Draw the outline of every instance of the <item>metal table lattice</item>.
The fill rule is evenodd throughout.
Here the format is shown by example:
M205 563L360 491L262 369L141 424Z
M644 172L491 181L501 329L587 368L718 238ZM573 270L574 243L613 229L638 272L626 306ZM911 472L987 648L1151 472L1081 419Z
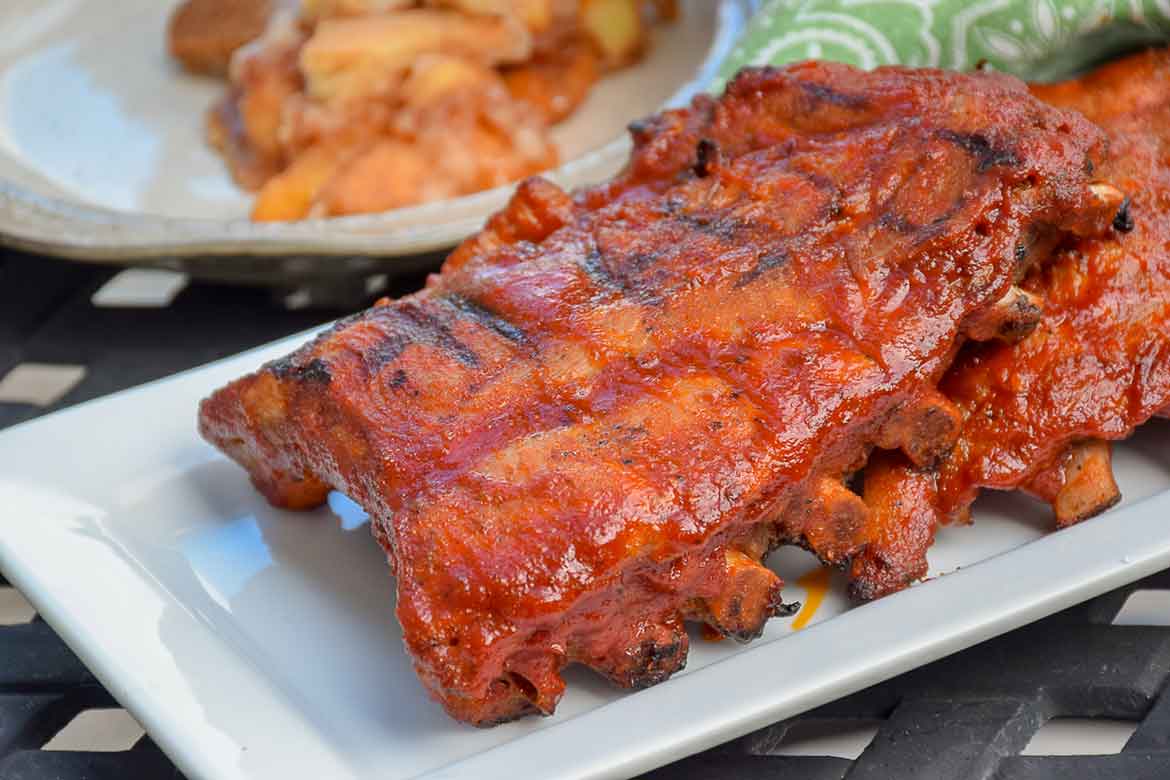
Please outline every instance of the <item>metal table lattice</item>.
M1170 590L1170 573L1164 572L1004 636L648 774L647 780L840 780L945 780L1059 778L1138 780L1170 777L1170 627L1111 624L1129 594L1139 589ZM312 326L344 312L337 310L298 310L273 304L273 291L188 283L165 306L94 306L92 298L116 272L10 253L0 255L0 428L97 396L186 369ZM174 778L181 775L147 736L121 752L47 751L39 749L82 711L118 705L45 623L36 617L28 624L0 626L0 780L81 780ZM1136 729L1118 754L1091 756L1020 755L1038 729L1050 719L1065 717L1135 720ZM784 755L785 738L806 725L830 722L877 722L875 737L856 758ZM5 376L29 366L72 366L71 380L50 401L3 400ZM396 280L387 291L395 295L421 285L421 275Z

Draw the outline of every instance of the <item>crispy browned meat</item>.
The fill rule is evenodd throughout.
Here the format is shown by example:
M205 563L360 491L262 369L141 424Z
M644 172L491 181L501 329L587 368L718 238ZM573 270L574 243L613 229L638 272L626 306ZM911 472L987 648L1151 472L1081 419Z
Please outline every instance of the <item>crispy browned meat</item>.
M877 441L925 458L944 450L955 428L933 389L965 327L1009 293L1028 256L1021 246L1105 231L1121 196L1087 174L1102 150L1100 133L1079 116L1044 106L1008 77L812 64L742 72L719 101L708 99L643 126L629 170L614 183L570 198L545 181L525 184L509 208L459 250L425 290L347 319L294 354L220 389L200 407L201 433L242 465L269 500L286 508L317 506L334 487L365 506L397 577L397 613L421 680L454 718L482 725L556 707L566 663L584 663L623 687L649 686L682 667L687 653L686 619L745 640L758 635L768 617L783 613L779 578L759 562L777 543L802 543L827 562L844 563L868 534L869 511L843 483ZM667 147L681 166L658 165ZM701 126L705 142L684 129Z
M168 46L171 54L192 72L214 75L225 75L234 52L243 45L260 36L264 30L273 7L273 0L185 0L171 16L168 27Z
M1170 72L1170 56L1165 52L1146 52L1106 66L1078 81L1032 88L1035 95L1062 107L1080 110L1104 128L1110 138L1111 160L1102 173L1133 198L1114 223L1113 236L1082 240L1058 251L1054 261L1034 271L1021 285L1031 302L1045 313L1033 332L1014 343L984 343L965 349L940 386L961 411L963 426L954 452L938 468L937 497L919 504L853 562L856 595L867 599L898 589L926 573L926 554L937 520L965 520L979 488L1024 489L1051 504L1057 526L1072 524L1109 508L1121 498L1110 467L1110 440L1123 438L1170 402ZM904 463L902 480L883 475L884 488L895 495L921 483L925 476ZM888 505L892 497L874 494L875 505Z

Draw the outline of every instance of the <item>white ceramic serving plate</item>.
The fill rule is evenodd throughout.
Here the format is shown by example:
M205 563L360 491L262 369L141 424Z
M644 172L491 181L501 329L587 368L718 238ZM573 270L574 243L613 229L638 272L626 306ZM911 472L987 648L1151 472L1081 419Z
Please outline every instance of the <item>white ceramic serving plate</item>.
M428 699L411 671L393 614L392 578L360 512L339 496L328 509L300 515L270 509L250 487L243 473L196 437L194 420L197 401L217 386L294 347L303 335L0 433L0 567L190 778L596 778L625 776L665 763L873 683L1170 565L1170 422L1154 422L1117 450L1117 472L1127 500L1119 510L1067 530L1045 535L1046 512L1020 496L997 496L978 505L974 528L945 528L931 555L933 573L953 572L871 605L848 609L837 581L805 629L793 632L791 620L773 620L763 638L747 646L694 640L688 669L662 685L637 693L621 693L582 670L571 671L569 690L556 714L481 731L452 722ZM771 563L792 583L816 569L805 553L782 550ZM785 597L809 601L805 588L794 583Z
M165 52L165 25L176 0L3 0L0 9L0 241L41 252L94 261L145 262L185 268L209 277L270 279L304 272L307 261L315 273L351 273L367 266L343 261L354 256L393 257L449 247L479 227L508 197L511 187L377 215L261 225L247 221L250 199L233 186L221 161L203 138L203 113L224 88L220 81L184 74ZM601 80L578 111L553 132L565 164L548 175L568 188L603 180L617 170L627 157L626 123L669 104L682 103L709 82L741 31L756 0L682 0L680 19L657 29L653 45L642 63Z

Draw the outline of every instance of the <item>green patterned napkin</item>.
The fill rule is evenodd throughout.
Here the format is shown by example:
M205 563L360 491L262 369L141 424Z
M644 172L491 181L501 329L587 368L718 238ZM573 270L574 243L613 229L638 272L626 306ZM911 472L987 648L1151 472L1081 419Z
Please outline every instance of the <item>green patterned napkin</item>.
M720 71L720 84L742 66L750 64L778 64L816 57L868 67L890 64L968 69L983 59L996 69L1043 81L1064 77L1124 50L1170 37L1170 0L868 0L767 0L751 23L741 43Z

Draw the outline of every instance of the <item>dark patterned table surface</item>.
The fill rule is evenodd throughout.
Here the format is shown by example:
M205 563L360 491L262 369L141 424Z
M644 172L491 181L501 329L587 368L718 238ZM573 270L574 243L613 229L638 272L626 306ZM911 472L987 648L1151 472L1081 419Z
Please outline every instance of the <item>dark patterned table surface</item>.
M1037 778L1170 778L1170 574L1163 573L851 696L650 773L654 780L838 779L954 780ZM250 289L190 282L179 275L128 273L0 251L0 428L207 362L309 327L344 313L342 308L303 307L323 291ZM72 745L69 750L53 749L66 727L87 711L116 709L118 705L44 622L37 617L0 626L0 780L166 779L181 776L146 735L127 750L110 750L108 745ZM422 275L373 282L371 288L395 294L419 287Z

